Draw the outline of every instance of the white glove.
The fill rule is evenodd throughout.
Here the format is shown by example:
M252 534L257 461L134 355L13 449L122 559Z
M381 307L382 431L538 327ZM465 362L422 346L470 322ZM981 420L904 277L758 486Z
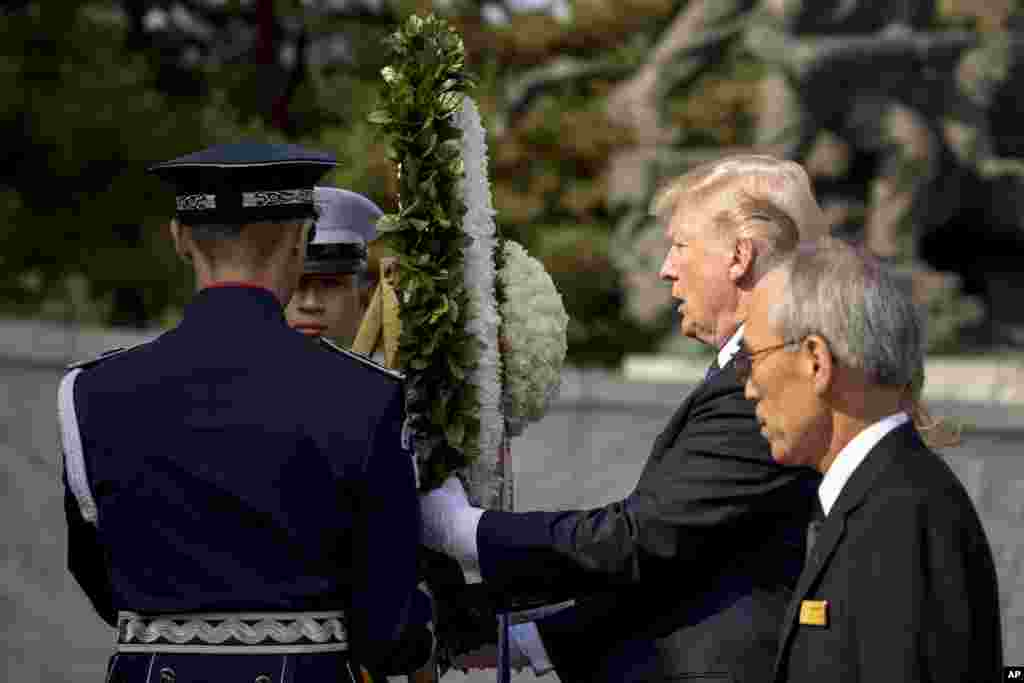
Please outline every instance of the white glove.
M457 560L465 570L476 570L479 564L476 539L477 527L484 510L471 506L461 483L453 474L440 487L421 496L420 501L423 524L423 543L430 548L450 556Z

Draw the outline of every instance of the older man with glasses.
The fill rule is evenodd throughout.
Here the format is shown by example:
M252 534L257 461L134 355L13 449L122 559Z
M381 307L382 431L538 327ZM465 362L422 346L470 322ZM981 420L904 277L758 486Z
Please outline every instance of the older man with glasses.
M953 472L927 445L910 417L923 374L923 330L915 306L899 283L875 258L839 241L827 238L800 247L782 266L765 276L754 290L741 348L734 362L775 460L781 464L813 467L824 475L817 494L819 521L815 540L785 619L774 681L799 683L825 680L841 683L884 681L968 682L998 680L1002 674L999 600L991 550L971 500Z

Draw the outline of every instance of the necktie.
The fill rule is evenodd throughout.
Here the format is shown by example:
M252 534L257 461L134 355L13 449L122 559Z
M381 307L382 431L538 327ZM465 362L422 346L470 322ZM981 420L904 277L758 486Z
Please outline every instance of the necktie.
M815 494L813 506L812 516L807 528L806 543L806 553L805 562L810 560L813 547L817 540L818 535L824 522L825 514L821 505L820 500Z
M707 370L705 377L705 381L709 379L719 372L720 368L718 360L718 356L716 355Z

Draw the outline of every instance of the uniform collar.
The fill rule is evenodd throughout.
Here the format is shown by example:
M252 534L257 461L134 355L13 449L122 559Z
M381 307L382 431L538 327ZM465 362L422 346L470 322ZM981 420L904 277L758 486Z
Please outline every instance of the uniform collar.
M270 290L263 284L255 281L239 280L222 280L213 282L205 286L203 289L230 287L238 287Z
M818 494L825 516L829 513L850 477L871 451L887 434L907 422L909 418L905 412L898 412L871 425L859 433L840 450L824 476L818 490Z
M188 322L195 321L205 327L217 328L232 327L251 321L275 322L287 327L282 305L273 292L261 285L249 282L233 282L221 281L201 289L186 307L184 321Z

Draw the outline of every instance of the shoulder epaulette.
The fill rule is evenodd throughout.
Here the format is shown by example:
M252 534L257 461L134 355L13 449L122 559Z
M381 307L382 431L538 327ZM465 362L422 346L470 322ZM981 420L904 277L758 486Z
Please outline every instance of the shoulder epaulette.
M343 348L337 345L321 336L319 339L322 346L334 352L341 354L400 381L404 381L405 377L403 373L385 366L363 355Z
M150 340L135 345L124 347L119 347L105 351L95 358L75 362L66 366L66 370L83 369L91 367L109 359L140 347L149 343Z

